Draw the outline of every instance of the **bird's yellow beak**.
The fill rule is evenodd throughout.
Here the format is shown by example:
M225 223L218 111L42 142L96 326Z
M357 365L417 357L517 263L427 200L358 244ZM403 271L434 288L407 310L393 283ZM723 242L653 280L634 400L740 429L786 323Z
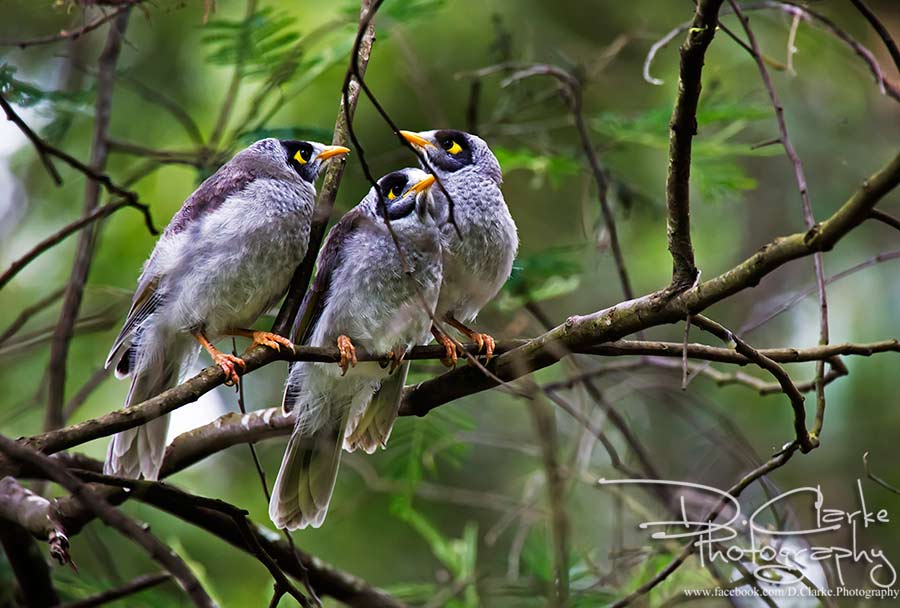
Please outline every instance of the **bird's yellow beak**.
M435 182L435 176L429 174L428 176L412 186L407 190L407 193L412 192L417 193L417 194L426 190L432 186Z
M350 149L346 147L342 146L326 146L323 150L318 156L318 160L326 160L333 157L343 155L349 153Z
M415 146L422 148L430 147L434 147L434 144L414 132L402 130L401 129L400 133L409 143Z

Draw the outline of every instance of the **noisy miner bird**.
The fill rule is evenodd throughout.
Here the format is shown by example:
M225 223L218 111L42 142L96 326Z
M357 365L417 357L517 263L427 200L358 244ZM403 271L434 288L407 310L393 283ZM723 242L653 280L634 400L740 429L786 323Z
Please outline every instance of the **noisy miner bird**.
M434 207L430 192L434 177L417 168L406 168L381 177L365 198L332 228L317 261L317 273L302 309L307 320L301 342L315 347L337 345L342 357L339 365L306 362L293 364L286 385L283 404L285 411L297 410L297 418L272 494L268 514L277 527L295 529L323 524L334 488L342 446L351 451L359 447L370 453L386 443L397 415L396 408L381 409L370 403L373 393L397 367L411 346L426 343L441 282L440 234L434 216ZM363 346L368 353L390 355L391 367L374 362L357 363L356 346ZM386 208L390 229L386 224L379 201L379 191Z
M518 244L517 230L501 191L502 175L499 163L484 140L472 134L454 130L434 130L421 132L401 131L402 136L424 154L443 188L435 187L433 193L441 224L443 260L443 280L436 312L436 319L447 323L476 343L490 361L496 342L490 335L471 330L466 324L471 323L480 311L498 292L510 275ZM457 360L456 349L452 340L437 328L433 328L434 337L446 348L445 364L455 365ZM448 194L453 203L452 215L456 226L449 222ZM399 389L393 386L393 390L399 397Z
M245 336L270 348L290 347L292 342L276 334L246 329L284 294L294 271L306 253L317 175L327 159L350 152L348 148L311 142L267 138L259 141L238 153L209 178L187 199L158 241L141 274L130 311L105 363L114 366L117 378L132 377L125 407L145 401L174 386L197 358L201 345L224 371L230 384L238 382L238 368L245 367L242 358L220 352L212 343L227 335ZM115 435L109 445L104 473L135 478L157 479L163 457L169 417L164 416Z

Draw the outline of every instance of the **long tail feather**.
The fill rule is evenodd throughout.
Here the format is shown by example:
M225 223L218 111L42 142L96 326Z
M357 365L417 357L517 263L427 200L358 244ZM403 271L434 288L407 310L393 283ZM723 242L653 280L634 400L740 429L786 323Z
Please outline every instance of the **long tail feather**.
M178 384L180 368L189 364L198 349L189 337L173 336L169 338L157 335L145 335L137 343L130 345L117 362L117 367L126 367L131 379L131 384L124 407L135 405L156 396ZM169 420L167 415L155 419L138 427L121 432L113 436L108 448L103 470L106 474L132 478L157 479L164 457Z
M335 486L341 453L341 445L345 426L344 421L320 427L312 436L304 436L297 429L290 438L272 494L269 510L269 516L277 527L292 530L310 527L318 528L324 522Z
M382 382L380 389L376 392L368 406L363 411L360 416L351 417L344 442L344 449L350 452L360 449L371 455L380 447L385 448L398 414L402 393L409 371L409 362L404 362L394 373Z

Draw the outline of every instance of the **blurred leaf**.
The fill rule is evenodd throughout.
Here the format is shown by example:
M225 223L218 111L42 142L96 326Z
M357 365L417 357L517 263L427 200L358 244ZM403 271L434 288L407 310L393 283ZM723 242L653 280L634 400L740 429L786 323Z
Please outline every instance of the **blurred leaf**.
M703 199L707 202L718 202L734 196L739 192L753 190L757 187L757 180L747 174L740 164L724 160L720 161L708 159L696 162L693 173L694 185L699 191Z
M583 270L580 259L582 252L582 247L562 247L548 250L535 254L518 258L514 264L512 275L505 285L497 302L498 307L504 311L517 309L528 301L536 302L560 296L575 291L580 284L580 276Z
M429 416L419 420L398 419L391 438L392 449L383 467L382 474L386 477L406 482L407 486L406 500L411 501L412 492L426 471L432 474L436 474L440 465L459 467L469 450L468 444L454 437L460 431L473 429L475 425L471 418L459 409L446 408L446 411L435 411L436 416Z
M206 62L211 64L222 66L232 66L242 62L244 75L251 77L269 76L276 70L279 79L286 80L293 75L299 64L299 54L294 52L294 46L301 36L293 28L295 21L293 17L267 6L262 8L246 19L240 20L230 20L222 19L212 20L204 26L202 41L207 48Z
M51 90L47 90L15 78L17 67L3 63L0 67L0 92L12 103L24 108L36 108L40 113L51 117L50 122L40 130L39 134L53 144L59 143L68 131L72 124L76 115L93 116L93 98L94 92L93 88L72 92Z
M751 144L733 141L751 122L771 116L771 112L757 106L732 103L706 103L698 112L698 124L700 129L705 129L702 136L693 140L692 153L693 158L721 158L727 156L771 156L781 154L781 149L771 146L752 149ZM593 118L589 123L594 130L616 143L633 144L664 150L668 149L669 126L671 107L659 107L633 117L612 113L603 113ZM717 131L711 131L710 127L719 123L727 123Z
M34 107L44 102L48 102L54 104L53 110L86 111L92 107L94 91L90 89L71 92L51 90L46 90L32 84L15 78L17 68L8 64L1 64L0 69L0 91L10 103L26 108Z
M542 154L523 148L514 150L496 146L491 148L500 164L505 175L516 170L525 170L533 173L531 187L535 189L541 188L547 180L554 188L558 188L566 178L579 174L581 167L580 163L567 156Z
M402 2L385 2L378 12L379 18L387 17L391 20L402 22L407 22L420 18L428 16L441 8L446 4L446 0L406 0ZM360 12L360 6L358 0L346 0L341 9L341 13L348 18L357 19Z

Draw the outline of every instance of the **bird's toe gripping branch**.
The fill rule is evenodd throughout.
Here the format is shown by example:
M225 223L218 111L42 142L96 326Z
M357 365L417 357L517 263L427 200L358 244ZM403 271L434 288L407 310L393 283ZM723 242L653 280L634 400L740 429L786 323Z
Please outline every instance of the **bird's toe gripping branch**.
M449 316L448 323L466 336L478 346L478 353L485 352L486 362L490 361L493 355L496 345L494 338L490 335L485 333L481 333L473 330L454 318Z
M225 331L226 335L230 335L247 337L253 339L250 348L260 345L265 346L280 352L282 346L288 348L291 352L295 352L293 343L288 339L280 335L266 331L259 331L248 329L236 328Z
M208 340L203 333L198 331L194 334L196 338L204 348L210 355L212 359L224 372L226 377L226 386L235 386L239 381L239 376L238 367L242 374L246 369L246 363L239 357L221 352L211 343Z
M351 366L355 367L357 363L357 358L356 349L349 337L345 335L340 335L337 339L337 347L340 353L340 365L342 372L341 376L345 375L348 370Z
M456 344L452 339L436 327L432 326L431 331L436 341L444 347L445 351L445 355L441 360L442 364L449 368L455 368L458 360Z

